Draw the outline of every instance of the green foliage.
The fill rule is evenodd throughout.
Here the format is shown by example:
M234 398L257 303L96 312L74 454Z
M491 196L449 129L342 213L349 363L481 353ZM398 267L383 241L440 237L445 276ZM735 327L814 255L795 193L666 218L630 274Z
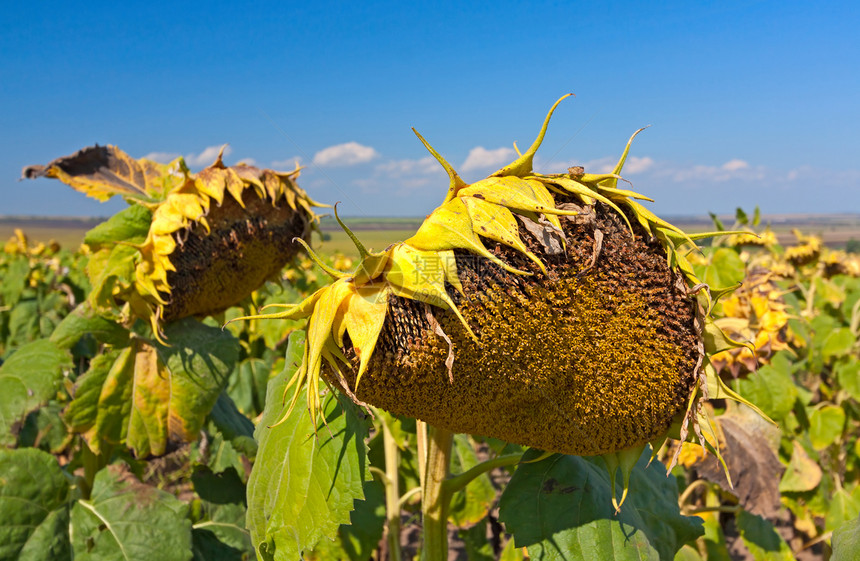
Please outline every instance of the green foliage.
M292 413L281 421L286 409L283 398L285 386L300 363L304 345L303 335L297 331L290 339L286 360L288 367L269 382L266 408L255 434L259 447L255 468L248 483L248 525L253 543L261 559L296 559L305 551L311 550L323 536L335 535L340 525L349 522L354 500L363 498L363 484L369 475L366 464L366 445L367 427L354 405L329 393L322 405L323 422L317 427L305 412L307 406L303 394Z
M671 559L683 544L703 534L701 519L683 516L678 509L676 482L671 476L667 478L661 465L652 465L646 469L648 457L644 454L631 475L631 493L618 513L613 511L611 482L601 459L554 455L541 461L521 464L502 495L500 517L514 537L516 547L527 547L532 559L550 560ZM539 453L531 451L522 458L527 462L537 458Z

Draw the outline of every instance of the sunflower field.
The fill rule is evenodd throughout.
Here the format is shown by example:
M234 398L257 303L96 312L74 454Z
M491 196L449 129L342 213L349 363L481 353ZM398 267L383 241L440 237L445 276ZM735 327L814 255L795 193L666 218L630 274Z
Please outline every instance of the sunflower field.
M524 560L860 560L860 255L828 247L808 232L782 243L759 215L738 209L733 225L714 218L713 233L687 233L653 214L622 179L631 138L611 173L593 174L578 166L547 176L531 166L557 101L532 145L509 165L477 183L467 184L422 136L417 136L449 175L447 193L413 236L384 248L366 248L329 205L312 200L300 186L300 169L284 172L216 162L195 174L179 159L167 165L132 158L114 146L93 147L23 171L26 177L52 177L99 201L121 196L129 207L88 232L79 249L32 242L19 230L0 250L0 561L13 560ZM355 243L358 259L331 252L318 239L321 214L331 213Z

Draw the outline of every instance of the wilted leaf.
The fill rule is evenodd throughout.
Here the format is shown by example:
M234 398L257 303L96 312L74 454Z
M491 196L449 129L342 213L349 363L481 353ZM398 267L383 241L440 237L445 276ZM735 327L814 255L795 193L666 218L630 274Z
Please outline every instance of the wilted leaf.
M71 155L54 160L46 165L35 165L24 168L22 174L23 178L34 179L40 177L55 177L79 191L100 201L104 201L116 195L145 200L162 193L166 176L167 166L146 159L136 160L114 146L100 146L96 145L81 150Z
M779 439L779 431L744 405L738 405L723 415L716 417L717 428L722 435L720 450L732 478L733 488L728 485L723 468L713 456L709 455L695 466L701 476L720 485L724 490L735 495L745 510L769 518L775 516L780 508L779 480L784 468L772 447L772 442Z
M743 542L753 556L756 561L793 561L795 558L789 546L776 531L771 523L761 517L741 510L736 517L736 523Z
M28 413L55 396L60 387L63 376L63 369L71 367L71 357L48 340L38 340L21 347L0 366L0 446L13 446L16 441L15 434Z
M812 411L809 416L810 427L809 434L813 447L817 450L822 450L835 442L842 434L846 419L845 412L842 408L834 405L826 405Z
M533 560L652 560L671 559L684 543L690 542L702 534L701 518L681 516L677 502L678 495L675 481L657 463L645 470L648 457L644 454L631 475L630 492L619 513L615 515L608 473L601 459L561 455L555 455L539 462L520 464L503 493L500 506L500 519L514 536L516 548L526 546ZM523 460L535 459L541 453L529 450Z
M165 330L171 343L170 347L152 344L140 338L132 338L130 347L102 355L93 360L90 370L79 379L74 401L69 406L65 417L75 431L83 433L92 449L98 453L101 439L116 443L124 442L140 456L164 454L168 442L186 442L196 439L205 419L214 405L238 354L238 342L228 333L189 318L168 325Z
M449 519L457 526L462 528L473 525L486 517L496 497L496 491L491 482L488 474L484 473L470 482L464 489L455 493L452 498L449 513ZM451 469L452 473L462 473L472 468L480 462L475 451L473 442L468 435L456 434L453 440Z
M20 559L49 560L69 558L68 512L66 507L69 485L56 459L48 453L32 448L24 448L15 450L0 449L0 522L0 561L15 561Z
M313 548L323 536L333 537L341 524L348 523L354 500L363 498L363 484L367 476L365 439L368 429L351 403L339 401L331 392L323 399L322 412L325 422L316 427L307 412L306 395L303 391L290 416L276 426L272 426L285 412L284 387L300 363L304 345L304 333L296 332L290 337L285 370L270 381L264 413L255 433L259 446L258 456L248 483L248 527L258 556L263 559L297 560L302 552Z
M140 560L185 561L191 558L191 524L187 517L188 506L170 494L139 482L123 467L111 465L96 474L90 499L78 501L72 509L70 531L75 558L90 561Z
M818 464L810 458L798 441L794 439L792 458L779 485L780 492L803 492L815 489L821 481L822 477L822 471Z

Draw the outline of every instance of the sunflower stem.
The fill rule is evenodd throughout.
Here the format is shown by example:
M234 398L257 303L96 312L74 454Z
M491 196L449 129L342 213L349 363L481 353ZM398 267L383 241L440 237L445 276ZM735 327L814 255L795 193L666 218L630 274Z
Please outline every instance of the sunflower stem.
M443 483L448 476L454 435L451 431L434 427L429 427L427 458L422 500L423 530L422 561L443 561L447 560L448 546L447 518L451 493L447 491Z
M399 482L398 478L400 458L399 448L389 426L389 420L380 415L382 422L386 477L384 478L387 522L388 559L392 561L401 561L402 557L400 547L401 513Z

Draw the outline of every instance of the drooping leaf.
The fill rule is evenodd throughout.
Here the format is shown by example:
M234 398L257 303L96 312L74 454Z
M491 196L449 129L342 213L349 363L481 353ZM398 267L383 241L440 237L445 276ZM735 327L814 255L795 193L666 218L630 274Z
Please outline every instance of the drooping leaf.
M308 415L305 393L301 393L296 407L282 423L272 426L285 413L284 388L301 361L304 344L304 333L296 332L290 337L285 370L270 381L264 413L255 433L259 446L258 456L248 483L248 513L247 526L251 533L252 542L260 559L297 560L303 551L312 549L323 536L333 537L341 524L348 523L354 500L363 498L363 484L369 474L365 466L367 426L351 403L338 400L332 392L323 399L321 412L325 421L317 426Z
M224 386L238 354L238 342L228 333L189 318L167 325L165 331L171 343L170 347L153 344L140 338L133 338L129 347L107 353L93 360L90 370L79 379L74 401L69 406L65 417L75 431L83 433L92 449L98 453L101 439L115 443L125 443L140 456L164 454L168 441L185 442L195 439Z
M10 450L0 449L0 521L0 561L13 561L21 559L48 560L69 558L68 511L66 507L69 485L56 459L48 453L32 448Z
M521 463L502 495L499 518L514 537L516 547L527 547L532 560L650 560L671 559L683 544L693 541L703 533L701 519L681 516L677 501L677 488L673 477L667 477L659 465L655 464L646 469L648 455L644 454L632 472L629 495L617 515L613 506L609 477L600 459L561 455L555 455L536 463ZM538 451L528 451L523 460L532 460L540 456Z
M726 414L716 417L715 422L723 437L720 443L720 451L731 475L733 486L729 485L722 466L711 454L707 456L696 465L698 473L706 479L718 483L725 491L735 495L742 506L750 512L770 518L776 515L780 508L779 478L785 469L779 460L776 452L779 440L779 430L746 407L739 405L731 408Z
M795 558L789 546L776 531L770 522L761 517L741 510L736 517L736 523L743 542L756 561L793 561Z
M48 340L38 340L21 347L0 366L0 446L13 446L16 440L15 434L28 413L55 396L61 385L63 369L71 367L71 357Z
M457 526L462 528L471 526L485 518L493 504L496 496L496 491L491 482L488 474L484 473L470 482L465 489L454 494L452 498L449 513L450 520ZM451 467L452 473L461 473L470 469L480 462L475 450L473 442L468 435L457 434L454 438Z
M191 524L187 517L189 506L168 493L141 483L126 469L118 465L111 465L96 474L90 499L77 501L72 509L70 531L75 559L89 561L139 560L186 561L191 558Z
M57 178L79 191L100 201L105 201L115 195L120 195L134 199L147 200L156 195L161 194L164 188L164 182L170 178L165 165L144 159L136 160L114 146L100 146L96 145L80 150L74 154L56 159L46 165L36 165L25 168L22 173L23 177L33 179L40 177Z

